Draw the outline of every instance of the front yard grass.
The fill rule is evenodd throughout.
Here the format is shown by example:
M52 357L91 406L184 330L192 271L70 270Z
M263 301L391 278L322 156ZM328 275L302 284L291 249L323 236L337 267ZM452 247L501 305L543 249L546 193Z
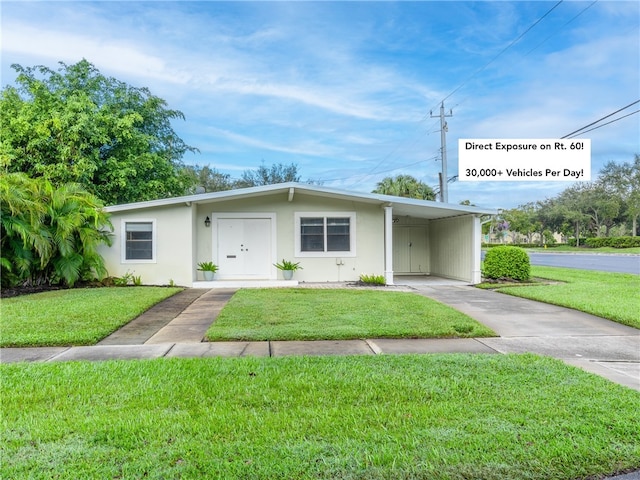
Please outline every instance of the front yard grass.
M549 285L506 287L495 289L500 292L575 309L640 329L640 276L636 275L553 267L531 266L531 272L532 276L563 282Z
M413 356L162 359L141 361L77 362L0 365L2 408L0 477L37 479L132 478L318 479L416 479L557 480L595 478L640 468L640 394L553 359L530 355L446 355Z
M157 303L183 290L179 288L151 287L131 287L121 288L94 288L59 290L1 299L0 304L2 313L0 334L0 346L6 347L92 345L127 323Z
M243 340L247 341L382 338L439 338L496 336L494 332L466 315L436 301L411 293L373 290L329 289L297 289L250 289L238 291L223 309L206 334L206 338L211 341Z

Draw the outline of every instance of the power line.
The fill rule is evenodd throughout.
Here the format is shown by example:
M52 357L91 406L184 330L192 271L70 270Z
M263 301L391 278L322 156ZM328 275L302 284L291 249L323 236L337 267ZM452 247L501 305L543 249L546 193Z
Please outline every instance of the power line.
M603 127L612 123L614 123L625 118L640 112L640 109L635 111L628 114L605 123L597 126L588 130L587 130L580 132L580 135L589 132ZM572 137L567 137L570 138L575 138L575 136L570 136Z
M373 175L377 175L391 172L405 168L420 164L429 160L438 160L440 157L435 155L431 157L407 164L402 165L391 168L373 173L364 173L351 175L347 177L336 178L328 179L324 178L320 178L321 181L328 182L341 181L345 181L357 178L365 177Z
M617 110L597 120L562 137L561 136L561 140L567 138L579 133L587 133L582 131L600 122L605 119L610 117L636 104L640 103L640 100L636 100L628 105ZM624 118L632 114L629 114L619 118ZM595 128L587 131L594 130L599 127ZM613 123L613 121L608 123L606 124ZM607 125L605 124L600 126Z
M440 103L443 105L444 101L451 97L465 85L483 71L532 30L537 25L562 3L565 0L560 0L547 11L516 38L512 41L495 56L481 68L477 70L444 98ZM376 165L369 173L373 175L380 166L399 150L400 146L399 145L383 158ZM421 120L421 122L429 118L426 114ZM579 14L568 22L569 23L579 16L582 12ZM445 183L444 192L447 190ZM582 11L584 11L592 5L590 5ZM443 129L441 124L441 133ZM443 159L443 168L445 164ZM595 0L594 3L599 0Z
M586 7L568 21L561 27L562 29L571 23L600 0L595 0ZM527 52L524 56L525 57L534 51L551 38L556 35L557 32L554 32L533 48Z
M530 26L521 34L502 50L494 57L487 63L482 67L476 71L461 84L457 87L450 93L438 103L444 102L446 100L458 91L472 79L476 77L480 73L484 70L514 45L521 39L539 23L561 4L565 0L560 0L541 17Z

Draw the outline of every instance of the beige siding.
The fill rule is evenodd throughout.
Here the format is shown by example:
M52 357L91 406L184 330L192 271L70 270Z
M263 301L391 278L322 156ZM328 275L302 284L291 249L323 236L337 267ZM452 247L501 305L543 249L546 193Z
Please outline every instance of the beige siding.
M115 276L119 277L129 272L136 276L140 276L143 283L151 285L167 285L172 279L177 285L192 286L194 268L192 252L192 208L182 204L174 206L112 213L110 218L114 228L114 241L111 247L103 247L100 252L104 258L109 276ZM155 222L156 257L151 261L140 262L123 260L124 255L122 247L123 221L151 221Z
M464 216L431 221L429 232L429 241L431 249L431 271L433 275L473 282L474 257L475 253L474 240L475 223L477 219L469 215Z
M276 217L276 245L274 263L284 259L299 262L303 269L296 272L295 277L300 282L356 281L362 273L382 275L384 271L384 240L383 233L384 211L379 207L352 202L295 193L290 203L285 195L260 197L198 205L195 224L196 234L196 262L212 260L215 254L213 241L214 233L212 229L204 226L204 220L207 215L211 218L214 213L273 213ZM296 212L356 212L355 232L352 227L352 234L356 234L356 257L329 256L316 258L299 258L295 256L295 224L294 220ZM274 268L272 278L282 278L281 273Z

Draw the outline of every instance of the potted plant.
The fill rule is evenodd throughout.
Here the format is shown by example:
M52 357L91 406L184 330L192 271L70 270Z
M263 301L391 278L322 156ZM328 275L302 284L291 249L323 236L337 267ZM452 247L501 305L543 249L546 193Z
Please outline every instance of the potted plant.
M296 263L289 261L283 259L281 263L274 264L275 267L282 271L285 280L289 280L293 277L293 272L297 270L303 268L299 264L299 262Z
M200 262L198 265L198 270L203 272L204 277L206 281L212 281L214 278L215 271L216 273L219 267L212 262Z

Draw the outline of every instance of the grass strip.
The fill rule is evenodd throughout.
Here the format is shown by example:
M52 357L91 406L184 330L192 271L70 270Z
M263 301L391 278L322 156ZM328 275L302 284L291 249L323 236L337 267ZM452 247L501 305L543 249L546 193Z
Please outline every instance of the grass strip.
M220 313L215 323L209 329L205 337L212 341L245 340L256 341L273 340L357 339L362 338L442 338L495 336L494 332L466 315L438 302L413 293L372 290L328 289L248 289L237 292Z
M6 347L93 345L157 303L183 290L179 288L151 287L135 287L117 288L95 288L60 290L8 298L0 300L0 304L2 312L0 346Z
M629 274L552 267L532 266L531 270L532 276L563 282L559 284L531 286L523 286L499 288L499 292L571 308L615 321L636 328L640 328L640 276Z
M595 478L640 468L640 393L549 358L527 355L447 355L414 356L163 359L144 361L81 362L0 365L2 410L0 477L40 479L119 478L332 479L437 479L536 480Z

